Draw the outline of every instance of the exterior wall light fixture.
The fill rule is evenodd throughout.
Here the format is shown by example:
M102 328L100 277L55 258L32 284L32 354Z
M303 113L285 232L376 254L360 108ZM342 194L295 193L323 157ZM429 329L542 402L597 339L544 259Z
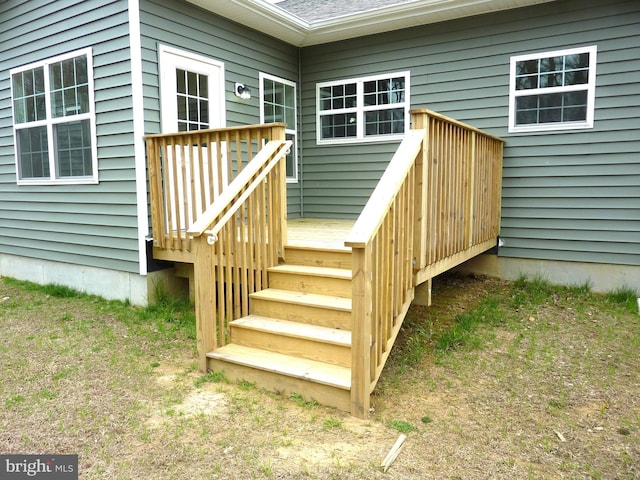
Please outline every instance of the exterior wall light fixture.
M236 96L243 100L249 100L251 97L251 92L250 88L240 83L235 83L235 88L234 92Z

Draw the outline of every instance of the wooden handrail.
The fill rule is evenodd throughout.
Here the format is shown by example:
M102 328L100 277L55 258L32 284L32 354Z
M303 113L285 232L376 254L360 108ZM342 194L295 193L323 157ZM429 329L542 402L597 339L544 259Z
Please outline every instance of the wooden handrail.
M208 129L192 131L178 132L167 134L165 133L145 135L144 139L161 139L168 136L175 137L189 137L199 133L203 134L214 133L222 135L229 134L233 134L247 132L254 132L257 130L269 130L275 127L285 127L286 124L281 122L274 123L249 125L245 125L230 127L225 127L213 129Z
M345 242L352 250L352 352L351 413L362 418L368 415L371 392L375 386L415 294L418 285L491 247L496 242L499 231L502 148L503 140L473 127L426 109L412 111L413 130L407 133Z
M413 128L422 128L414 122L420 117L425 116L442 120L452 125L456 125L470 131L472 131L493 139L504 144L504 140L501 137L490 134L478 128L434 111L424 108L422 109L412 109L410 112L414 120Z
M185 259L190 258L192 236L186 233L196 225L200 225L199 218L228 187L250 162L254 155L262 149L263 143L285 137L285 125L281 123L265 124L150 135L146 137L151 205L152 229L155 249L178 251L186 254Z
M190 236L197 237L204 233L211 234L208 230L211 224L226 210L233 213L233 208L229 210L229 206L237 196L243 193L242 202L255 188L256 182L264 179L268 173L279 160L281 155L286 154L292 145L292 141L280 141L272 140L267 143L247 166L238 175L229 185L216 200L198 219L187 232ZM254 180L251 187L246 187L256 174L260 175ZM267 168L263 168L267 164Z
M266 163L264 168L259 171L255 171L255 177L247 187L243 190L237 190L232 199L237 196L237 199L232 203L214 226L203 232L208 236L217 238L218 234L232 216L240 209L242 205L253 193L262 181L266 179L268 175L287 153L292 145L291 141L285 142L273 142L276 143L282 143L280 147L274 151L269 162Z
M410 167L412 166L425 138L425 132L421 130L410 130L405 136L372 194L345 241L345 245L354 248L363 248L374 236L383 220L382 212L386 212L395 198L406 177Z
M419 168L426 139L424 130L412 130L407 133L345 242L352 250L352 379L351 388L352 414L361 417L368 415L370 396L398 333L400 326L413 297L413 279L414 241L418 213L415 204L415 190Z
M194 250L194 275L196 302L196 320L198 343L199 369L206 372L207 364L207 353L227 343L230 321L249 314L249 294L268 287L268 269L276 265L286 242L286 156L293 142L284 140L284 130L280 139L272 140L263 148L207 210L187 233L193 236Z

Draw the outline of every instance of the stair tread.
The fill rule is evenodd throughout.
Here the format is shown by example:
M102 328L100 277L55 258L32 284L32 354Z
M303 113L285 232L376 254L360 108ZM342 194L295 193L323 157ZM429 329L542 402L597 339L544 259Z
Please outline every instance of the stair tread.
M286 249L297 250L327 252L352 253L352 248L344 245L345 244L333 244L329 246L324 246L320 244L316 245L310 244L298 244L290 243L286 245Z
M316 276L338 278L352 280L352 271L350 270L330 267L310 266L290 264L284 264L269 268L271 269L268 270L278 272L303 274Z
M350 331L315 325L256 315L250 315L231 322L231 325L257 330L269 332L287 336L314 340L325 343L329 343L337 345L347 346L351 346L351 333Z
M237 364L261 370L285 375L331 386L346 390L350 390L351 380L351 373L349 368L339 366L302 358L235 344L229 344L208 353L207 357Z
M270 288L250 294L251 298L257 298L288 303L326 308L334 310L351 311L352 306L352 302L350 298L339 297L319 294L295 292L291 291Z

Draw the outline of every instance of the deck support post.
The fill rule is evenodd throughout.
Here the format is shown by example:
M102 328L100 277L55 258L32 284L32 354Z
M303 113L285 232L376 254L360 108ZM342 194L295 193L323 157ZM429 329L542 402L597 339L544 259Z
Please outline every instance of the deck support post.
M207 353L216 348L216 319L217 315L214 289L215 275L215 269L213 261L213 247L208 244L206 235L195 237L192 243L194 251L194 277L196 305L195 303L196 319L198 363L199 372L207 373Z
M370 403L371 373L371 321L372 309L371 270L369 255L370 247L363 248L352 248L353 275L352 284L353 291L352 304L352 358L351 381L351 414L356 417L365 418L369 415Z
M424 306L428 307L432 305L432 280L430 277L427 281L420 284L415 287L414 299L412 303L416 305Z

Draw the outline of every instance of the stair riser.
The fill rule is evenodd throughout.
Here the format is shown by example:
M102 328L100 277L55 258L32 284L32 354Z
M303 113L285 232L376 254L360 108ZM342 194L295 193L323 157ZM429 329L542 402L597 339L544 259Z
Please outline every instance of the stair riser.
M351 363L351 352L349 347L344 345L339 345L315 341L311 339L286 336L275 333L241 327L232 325L231 332L231 342L245 346L259 348L275 352L346 367L350 367Z
M281 319L303 323L347 330L351 329L351 311L335 310L305 305L286 303L258 298L252 298L250 304L250 310L251 314Z
M311 275L275 272L269 272L269 287L274 288L305 293L313 293L347 298L351 298L352 291L352 287L350 279L344 279L323 277Z
M208 369L214 371L223 371L228 379L235 382L243 380L256 383L259 387L288 397L293 393L298 393L308 400L314 400L321 404L333 407L349 412L351 408L350 392L339 388L311 382L297 378L285 376L272 372L253 368L209 358L208 363Z
M299 248L285 247L285 261L289 264L316 266L332 268L352 269L352 261L351 252L347 251L332 251L312 250Z

